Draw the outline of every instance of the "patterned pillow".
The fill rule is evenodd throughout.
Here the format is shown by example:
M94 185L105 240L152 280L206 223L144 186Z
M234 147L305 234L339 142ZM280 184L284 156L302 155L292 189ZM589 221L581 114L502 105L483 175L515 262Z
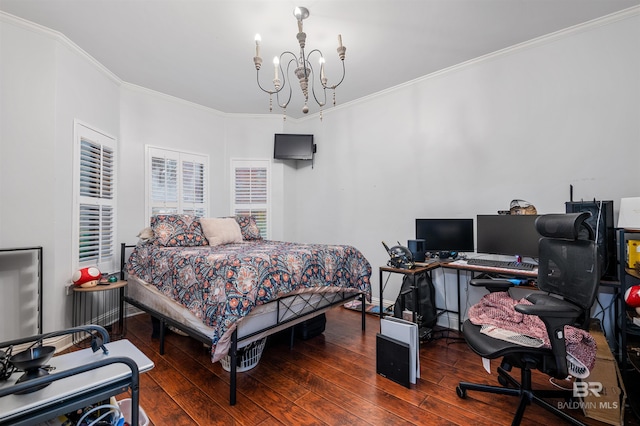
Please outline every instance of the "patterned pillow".
M243 240L261 240L262 238L254 216L245 216L239 215L234 217L239 225L241 229Z
M154 233L155 240L155 244L162 246L201 246L208 245L208 242L204 236L200 221L195 216L187 215L174 214L172 215L159 215L151 217L151 227Z

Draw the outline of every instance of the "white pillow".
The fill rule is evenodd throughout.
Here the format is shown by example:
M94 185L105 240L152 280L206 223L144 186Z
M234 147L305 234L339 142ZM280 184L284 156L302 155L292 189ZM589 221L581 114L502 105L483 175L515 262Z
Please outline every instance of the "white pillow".
M211 246L215 246L224 244L241 242L243 241L242 236L241 229L235 218L200 218L200 222L205 236Z

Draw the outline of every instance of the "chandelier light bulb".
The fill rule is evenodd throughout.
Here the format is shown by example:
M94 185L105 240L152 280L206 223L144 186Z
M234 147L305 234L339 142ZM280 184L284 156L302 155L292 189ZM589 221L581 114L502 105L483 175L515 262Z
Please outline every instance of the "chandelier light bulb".
M319 61L320 67L320 74L321 80L326 80L325 71L324 67L325 61L324 57L320 57Z
M273 60L274 68L274 79L277 80L279 79L279 71L278 73L279 64L280 62L278 57L276 55Z
M260 55L260 48L261 36L258 34L255 35L256 51L256 57L259 57Z

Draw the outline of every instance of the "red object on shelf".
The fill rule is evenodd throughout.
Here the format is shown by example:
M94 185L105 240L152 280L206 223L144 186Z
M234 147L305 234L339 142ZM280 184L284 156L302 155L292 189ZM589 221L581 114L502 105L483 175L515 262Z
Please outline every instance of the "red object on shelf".
M625 293L625 301L629 307L638 308L640 307L640 285L635 285L628 288Z
M74 284L83 288L96 286L101 278L101 273L98 268L94 267L87 267L77 270L72 276L72 280Z

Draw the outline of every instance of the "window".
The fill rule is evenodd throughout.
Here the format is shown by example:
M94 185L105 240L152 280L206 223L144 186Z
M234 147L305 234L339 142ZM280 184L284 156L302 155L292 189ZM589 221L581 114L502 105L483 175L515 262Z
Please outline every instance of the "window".
M207 183L208 179L208 156L147 146L147 169L146 173L147 179L147 207L148 217L159 214L189 214L201 217L206 217L208 213Z
M116 211L115 207L116 193L116 183L115 178L116 162L116 140L77 121L74 124L74 201L74 242L74 268L89 266L95 266L104 273L109 273L117 270L115 237Z
M234 215L250 215L254 216L263 238L268 238L270 234L269 230L269 170L270 160L241 160L231 159L232 183L232 210Z

